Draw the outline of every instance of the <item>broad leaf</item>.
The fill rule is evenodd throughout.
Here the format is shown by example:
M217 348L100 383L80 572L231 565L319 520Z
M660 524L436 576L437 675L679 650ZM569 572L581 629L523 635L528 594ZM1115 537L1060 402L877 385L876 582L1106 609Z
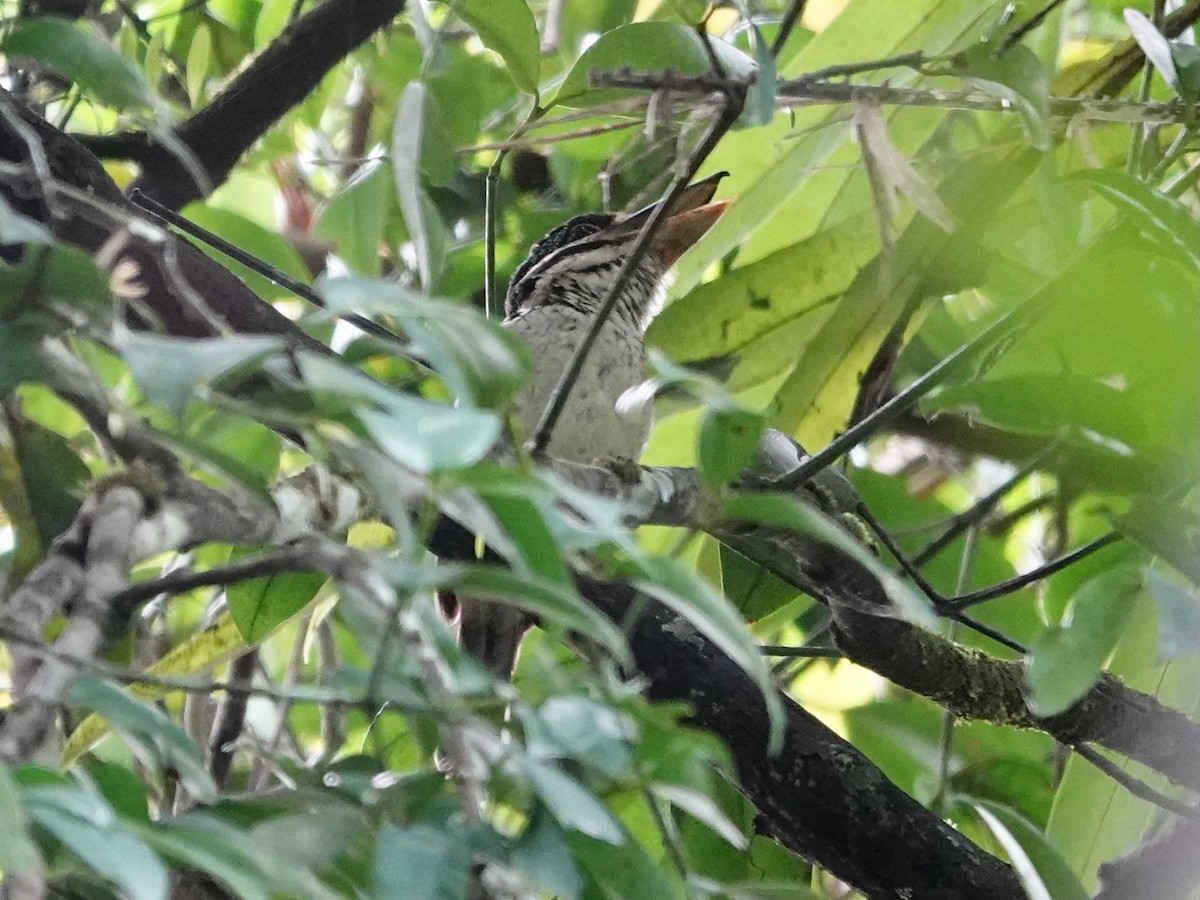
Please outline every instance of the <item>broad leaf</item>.
M537 95L540 76L540 40L534 18L525 0L463 0L453 4L454 12L475 30L485 46L499 54L505 61L507 70L519 88L528 93Z
M1133 602L1142 585L1141 572L1130 567L1120 567L1101 573L1083 584L1071 600L1061 623L1048 628L1029 646L1026 675L1031 709L1039 716L1050 716L1066 710L1087 691L1099 676L1103 665L1115 647L1133 607Z
M118 109L156 105L156 98L138 70L108 43L65 19L49 16L35 16L7 23L8 30L0 39L0 51L10 56L27 56L79 84L104 102Z

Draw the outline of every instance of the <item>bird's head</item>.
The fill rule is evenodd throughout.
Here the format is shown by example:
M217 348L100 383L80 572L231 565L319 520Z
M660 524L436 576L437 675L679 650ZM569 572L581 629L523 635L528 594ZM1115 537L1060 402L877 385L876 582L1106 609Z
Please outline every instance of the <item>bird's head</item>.
M506 316L516 316L541 305L568 303L589 313L598 309L632 248L642 227L657 208L657 203L631 214L594 213L574 217L534 244L526 260L515 270L505 301ZM731 201L710 202L723 172L689 185L675 200L613 314L628 319L641 328L647 324L660 281L670 266L714 224Z

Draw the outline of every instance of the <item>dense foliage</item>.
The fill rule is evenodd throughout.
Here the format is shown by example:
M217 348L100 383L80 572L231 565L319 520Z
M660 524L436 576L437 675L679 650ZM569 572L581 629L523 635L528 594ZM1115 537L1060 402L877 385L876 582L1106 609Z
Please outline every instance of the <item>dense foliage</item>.
M9 897L823 897L1186 896L1200 880L1196 793L1200 788L1200 535L1193 487L1200 429L1200 291L1197 3L1018 0L756 0L710 6L694 0L459 0L453 3L345 0L8 0L0 34L0 628L9 698L0 730L0 867ZM578 212L638 208L691 178L723 170L730 209L678 265L648 337L657 423L640 469L628 461L569 467L529 456L508 412L533 359L497 321L504 285L535 239ZM457 647L435 592L482 593L538 614L512 685L499 683ZM279 271L273 280L201 242L199 253L157 217L173 210Z

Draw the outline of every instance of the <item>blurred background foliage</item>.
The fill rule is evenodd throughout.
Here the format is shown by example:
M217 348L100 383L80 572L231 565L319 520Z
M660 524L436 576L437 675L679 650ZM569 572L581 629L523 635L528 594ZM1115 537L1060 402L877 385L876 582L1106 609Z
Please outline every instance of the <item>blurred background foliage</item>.
M845 473L903 548L916 555L955 515L1011 480L989 515L928 558L926 576L947 596L967 594L1027 571L1115 528L1131 538L977 610L979 620L1028 646L1029 694L1048 713L1066 708L1105 670L1194 717L1200 641L1192 484L1200 423L1200 238L1194 117L1152 118L1150 104L1198 96L1190 28L1168 41L1132 31L1126 5L1154 18L1151 3L948 0L812 0L773 60L779 79L920 51L924 59L853 75L855 83L913 91L910 102L820 102L765 87L699 172L729 171L719 196L738 199L679 265L647 340L670 360L714 376L737 405L817 450L853 421L864 371L882 363L882 397L912 383L1010 309L1033 310L1016 333L955 371L908 414L853 452ZM163 897L169 865L206 869L243 896L464 897L471 852L503 855L512 884L536 897L841 896L840 887L753 830L751 809L728 785L726 751L563 647L560 628L531 635L516 676L518 741L492 775L495 820L473 831L453 824L452 789L432 767L437 717L411 664L397 662L384 676L393 713L346 707L341 728L331 730L320 706L380 675L363 640L382 626L366 610L339 606L319 575L240 584L224 597L234 627L214 630L211 590L156 605L111 657L174 677L223 672L241 642L257 646L257 678L287 685L317 682L307 703L251 698L242 750L219 794L188 736L205 717L200 699L169 694L157 705L126 703L101 681L77 684L73 704L101 713L122 738L75 735L71 768L24 766L0 778L0 815L8 817L0 868L15 871L40 851L63 895ZM659 196L703 125L694 95L590 89L586 73L597 68L702 74L710 64L693 27L703 16L729 73L751 71L778 37L785 0L719 5L683 0L465 0L418 4L344 60L239 163L226 182L183 214L298 279L347 275L388 280L373 309L352 289L333 305L390 317L417 346L447 351L435 375L308 310L282 288L233 264L253 288L420 402L470 399L445 446L398 450L446 497L465 486L487 500L531 559L540 540L562 553L588 539L542 524L547 486L487 473L468 437L491 429L529 361L462 309L484 310L486 179L496 173L496 274L501 289L537 237L578 212L635 208ZM1099 864L1143 841L1167 816L1037 733L952 721L937 707L844 660L778 657L772 672L797 699L863 750L898 784L997 855L1026 854L1055 898L1094 889ZM289 0L136 1L0 3L8 78L57 125L79 136L168 127L207 103L307 5ZM213 401L223 376L270 349L231 343L221 357L145 336L77 350L120 400L176 439L190 459L259 490L304 462L247 410ZM1 533L10 577L27 571L71 518L83 486L112 466L75 415L19 361L22 336L9 327L0 377L9 405ZM645 527L638 538L648 558L673 558L730 600L764 646L822 645L823 609L714 539ZM696 465L701 426L714 404L664 395L645 463ZM303 428L369 396L346 368L312 361ZM100 322L108 296L88 263L57 247L51 281ZM496 716L501 695L445 642L466 703ZM1137 45L1160 51L1116 86L1119 114L1102 113L1097 90ZM357 547L403 546L404 537L366 522L350 534ZM28 277L13 265L0 270L3 310ZM231 548L205 545L191 554L194 567L227 562ZM1001 656L1011 652L967 630L955 638ZM214 803L176 816L171 804L187 793ZM107 171L128 186L137 166L110 159ZM362 421L379 444L403 439Z

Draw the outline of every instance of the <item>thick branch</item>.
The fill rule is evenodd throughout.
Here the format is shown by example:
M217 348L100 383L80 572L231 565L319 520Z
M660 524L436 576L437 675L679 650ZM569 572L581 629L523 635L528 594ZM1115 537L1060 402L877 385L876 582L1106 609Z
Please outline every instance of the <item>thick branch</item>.
M290 109L302 101L332 68L373 33L391 22L404 8L404 0L327 0L296 20L219 95L176 129L176 134L202 168L213 186L222 183L242 155ZM208 192L191 177L176 155L147 135L88 140L92 150L100 155L135 155L142 163L142 172L134 186L168 207L178 209Z
M767 753L768 721L761 693L745 673L704 638L663 607L652 603L629 637L638 669L649 679L652 698L687 702L697 724L721 736L733 753L741 785L760 813L759 826L793 851L814 862L871 897L974 898L1017 898L1023 893L1011 869L964 838L961 834L887 780L871 761L795 703L785 698L787 723L783 748L774 758ZM584 596L619 622L635 595L628 585L582 582Z

